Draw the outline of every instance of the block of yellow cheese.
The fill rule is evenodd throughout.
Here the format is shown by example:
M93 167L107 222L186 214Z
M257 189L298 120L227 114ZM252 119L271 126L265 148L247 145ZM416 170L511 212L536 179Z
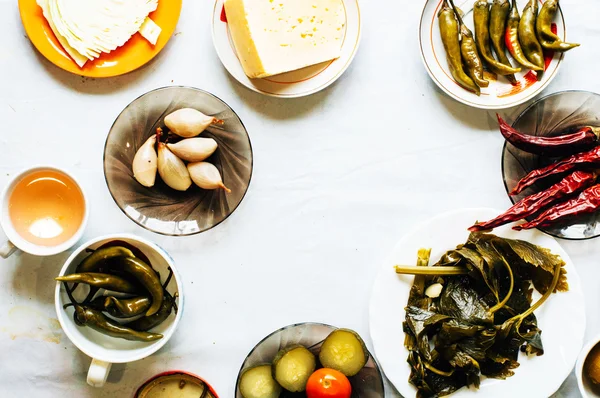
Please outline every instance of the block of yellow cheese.
M225 9L230 32L239 58L246 75L251 78L262 78L295 70L334 59L339 58L344 35L346 21L343 0L225 0Z

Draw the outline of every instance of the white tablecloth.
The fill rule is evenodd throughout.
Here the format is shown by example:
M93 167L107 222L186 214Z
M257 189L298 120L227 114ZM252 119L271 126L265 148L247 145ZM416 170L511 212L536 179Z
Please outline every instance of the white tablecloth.
M222 397L233 397L236 375L246 354L261 338L281 326L302 321L315 321L353 328L369 341L368 310L371 286L383 259L399 238L415 224L438 213L462 207L507 207L510 203L503 186L500 167L502 138L497 131L493 112L471 109L454 101L438 90L421 65L416 33L424 1L363 0L364 32L361 48L352 66L336 84L321 93L297 100L272 99L250 91L235 82L222 67L211 43L211 0L186 0L176 34L158 58L141 70L116 79L96 80L71 75L51 65L32 47L21 25L16 0L0 0L0 124L0 187L18 170L41 162L67 168L80 178L90 197L92 212L85 239L108 233L130 232L149 238L166 248L176 261L184 278L186 306L181 325L172 340L157 354L139 362L115 366L104 389L89 388L84 379L91 360L75 348L58 327L53 302L54 278L69 253L44 259L20 254L0 263L0 397L130 397L137 386L156 373L180 368L204 376ZM215 93L236 110L249 130L254 150L254 175L248 194L239 208L223 225L200 235L184 238L167 238L143 230L124 216L110 197L103 178L102 159L104 140L114 119L131 100L152 89L173 84L195 86ZM568 54L556 79L544 93L568 89L582 89L599 92L600 38L600 2L591 0L561 0L571 39L583 45ZM561 242L577 264L585 289L587 319L586 340L600 332L599 240L580 242ZM579 397L573 375L560 390L560 396ZM501 112L511 121L524 107ZM389 385L386 396L398 396Z

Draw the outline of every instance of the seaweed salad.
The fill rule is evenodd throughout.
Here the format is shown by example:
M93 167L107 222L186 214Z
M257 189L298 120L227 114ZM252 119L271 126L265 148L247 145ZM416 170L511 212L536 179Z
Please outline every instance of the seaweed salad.
M436 264L429 266L430 249L419 249L417 267L396 266L396 272L416 275L410 291L403 328L405 333L405 345L409 352L407 360L411 368L409 382L417 388L417 398L446 396L465 386L479 387L482 374L489 378L504 379L514 375L520 351L528 355L543 355L542 332L538 327L535 312L553 292L568 291L564 261L549 250L521 240L505 239L492 234L475 232L470 235L466 243L445 253ZM533 303L533 289L542 295Z

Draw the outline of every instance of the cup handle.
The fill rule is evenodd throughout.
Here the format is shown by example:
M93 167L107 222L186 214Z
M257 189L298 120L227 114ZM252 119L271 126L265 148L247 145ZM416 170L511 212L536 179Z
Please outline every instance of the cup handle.
M6 241L0 248L0 257L6 259L18 250L16 246L11 242L10 241Z
M93 358L88 372L87 379L88 384L94 387L103 387L106 381L112 365L112 363L101 361Z

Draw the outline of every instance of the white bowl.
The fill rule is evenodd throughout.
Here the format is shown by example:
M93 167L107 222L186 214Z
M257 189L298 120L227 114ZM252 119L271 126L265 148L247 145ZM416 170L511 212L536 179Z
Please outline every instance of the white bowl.
M575 371L579 390L583 398L593 398L600 397L600 395L592 390L590 381L588 380L587 376L584 376L584 370L583 370L585 362L589 354L600 342L600 334L588 342L583 348L577 360L576 367Z
M130 341L105 335L88 327L77 326L74 321L72 308L63 309L63 305L70 302L62 283L57 282L55 292L55 306L58 319L63 330L72 343L87 355L94 358L88 374L88 383L99 387L104 384L112 363L125 363L140 360L154 353L166 344L173 334L182 317L184 299L181 279L172 259L164 250L155 244L142 238L127 234L118 234L102 236L87 242L79 247L67 260L60 272L60 276L74 273L77 266L88 254L85 249L94 249L110 241L121 240L134 246L143 252L148 258L153 268L160 274L163 283L170 267L173 272L173 276L167 288L171 295L178 293L177 305L179 309L176 315L174 312L162 323L151 331L163 334L163 338L153 342L144 342ZM74 295L78 301L84 298L88 289L78 289Z

